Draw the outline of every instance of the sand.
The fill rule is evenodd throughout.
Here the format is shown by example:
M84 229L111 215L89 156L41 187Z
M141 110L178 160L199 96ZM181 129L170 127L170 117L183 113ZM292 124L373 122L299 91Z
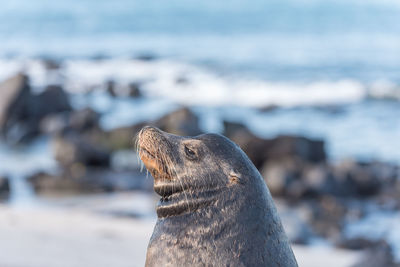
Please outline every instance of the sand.
M154 204L153 199L147 195L137 194L119 194L111 196L102 196L53 200L51 205L14 206L0 205L0 267L88 267L92 266L101 267L123 267L144 266L146 247L156 219L151 209ZM360 253L323 247L293 246L294 250L300 266L309 267L324 266L347 267L355 263L361 255ZM126 213L128 206L130 213ZM142 215L135 218L138 214Z

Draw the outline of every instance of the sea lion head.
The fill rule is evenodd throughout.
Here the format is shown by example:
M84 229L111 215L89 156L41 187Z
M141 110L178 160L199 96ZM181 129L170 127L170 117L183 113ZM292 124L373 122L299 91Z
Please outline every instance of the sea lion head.
M166 133L154 127L144 127L138 135L139 154L146 167L154 178L154 189L161 197L156 209L158 217L147 251L146 267L161 266L297 266L294 256L269 192L262 177L243 151L229 139L217 134L205 134L193 137L182 137Z
M253 165L242 150L235 144L227 138L218 134L204 134L193 137L184 137L166 133L154 127L146 126L138 133L138 143L139 155L147 169L154 178L154 191L162 197L156 209L159 217L169 216L181 213L187 210L192 210L213 201L213 196L223 191L230 190L240 187L245 187L248 181L258 173Z

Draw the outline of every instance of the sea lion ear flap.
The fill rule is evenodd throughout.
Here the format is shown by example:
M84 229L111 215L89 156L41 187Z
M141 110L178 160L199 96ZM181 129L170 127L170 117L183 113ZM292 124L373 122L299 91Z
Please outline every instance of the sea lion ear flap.
M229 183L232 184L243 184L242 178L240 173L236 172L235 170L231 170L229 174Z

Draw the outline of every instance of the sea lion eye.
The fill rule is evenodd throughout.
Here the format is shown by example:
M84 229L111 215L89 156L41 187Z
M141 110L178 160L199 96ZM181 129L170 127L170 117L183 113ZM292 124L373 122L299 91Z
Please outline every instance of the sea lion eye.
M194 150L191 149L186 146L184 148L186 156L191 159L195 159L196 158L196 154Z

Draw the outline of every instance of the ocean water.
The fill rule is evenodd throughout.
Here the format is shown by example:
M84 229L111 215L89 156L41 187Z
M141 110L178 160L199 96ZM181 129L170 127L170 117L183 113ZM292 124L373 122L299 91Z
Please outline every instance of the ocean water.
M153 53L160 56L203 64L222 72L227 72L242 76L247 75L263 79L287 81L296 80L308 82L318 80L355 79L366 83L382 79L398 83L400 79L399 71L400 53L400 3L395 0L291 0L285 1L233 0L228 3L210 0L200 1L169 0L165 1L153 0L75 0L65 1L37 0L14 0L3 3L0 12L0 56L33 56L42 55L62 57L75 56L93 56L101 54L110 56L133 55L137 53Z
M400 90L400 3L395 0L291 0L285 1L233 0L228 3L208 0L200 1L169 0L165 1L119 0L79 0L61 1L39 0L14 0L3 3L0 12L0 81L21 70L29 74L35 90L41 90L42 86L51 83L62 83L69 92L78 93L73 100L77 107L88 105L104 113L102 124L107 129L146 119L153 119L182 104L192 106L201 117L204 131L221 131L222 120L238 120L245 123L260 136L271 136L282 133L302 134L327 140L328 153L334 158L355 157L400 162ZM102 91L104 82L112 79L124 85L132 81L142 81L145 100L140 101L118 100L114 102L106 97ZM47 71L37 57L62 59L61 70ZM156 60L145 62L131 59L138 55L156 55ZM98 88L98 92L85 97L78 95L88 88ZM282 107L272 112L260 112L259 109L273 106ZM92 58L104 58L99 61Z

